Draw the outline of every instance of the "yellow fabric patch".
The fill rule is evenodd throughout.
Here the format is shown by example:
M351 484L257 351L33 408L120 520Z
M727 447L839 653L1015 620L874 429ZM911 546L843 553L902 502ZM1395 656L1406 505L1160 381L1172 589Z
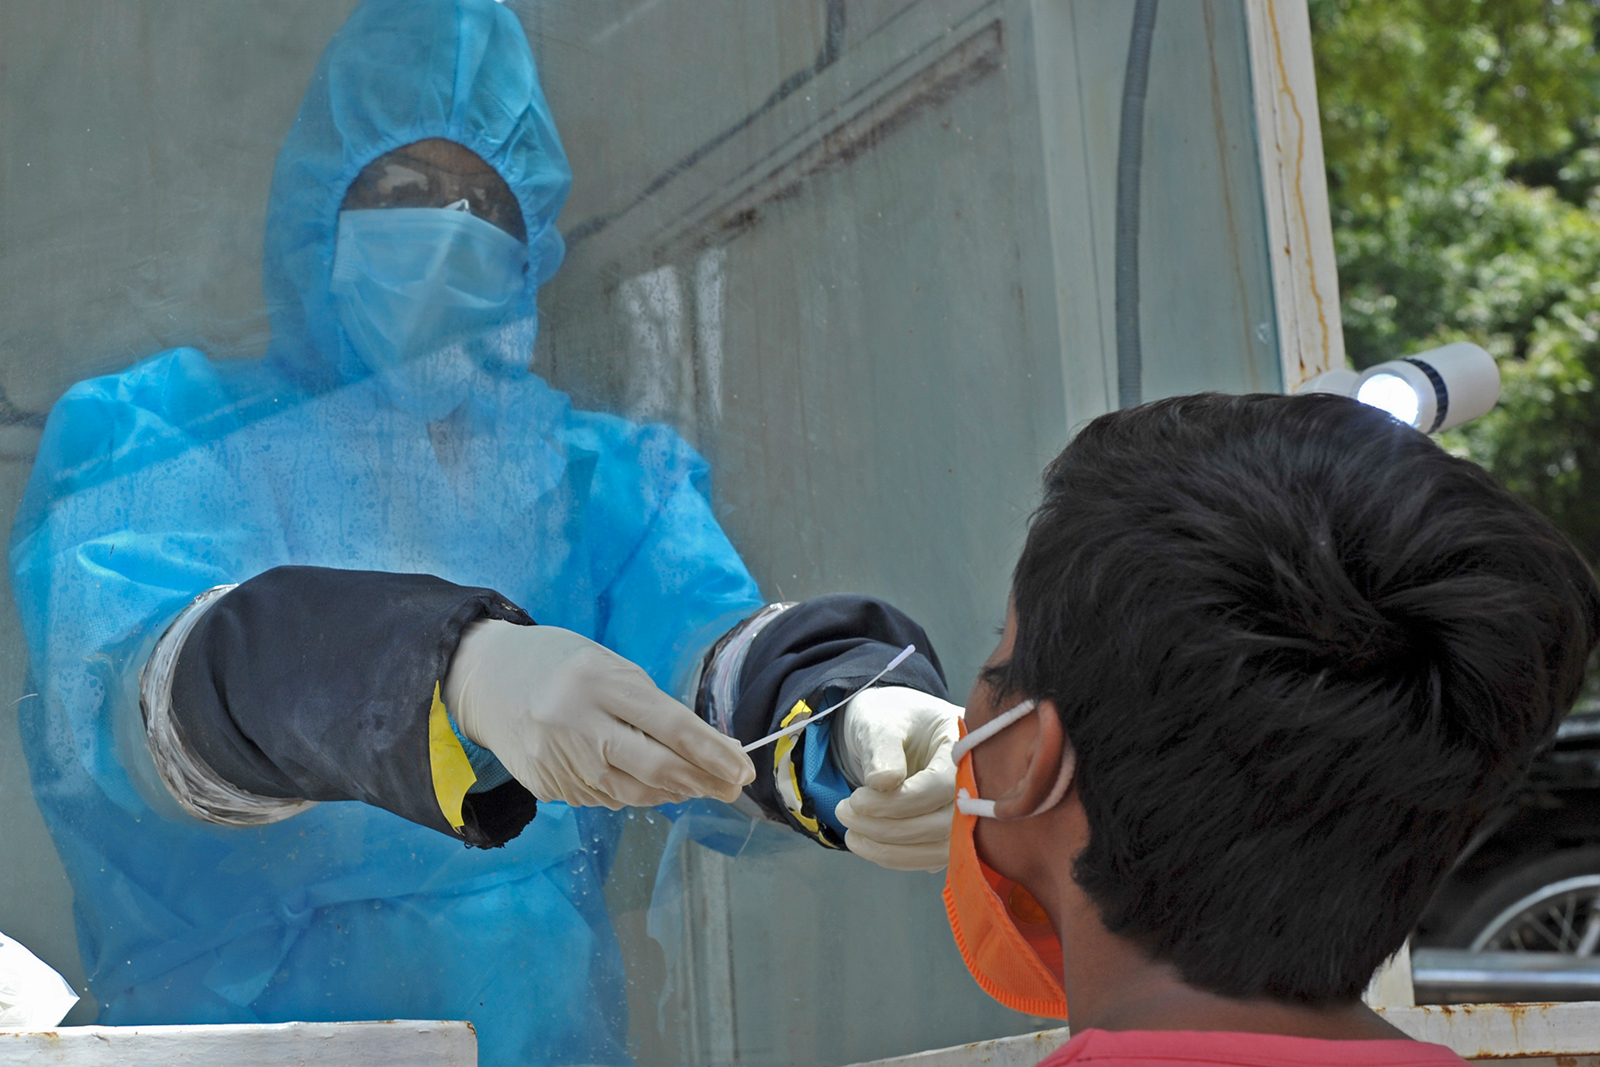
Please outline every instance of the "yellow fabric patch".
M441 811L452 828L459 833L464 825L462 810L464 798L469 788L476 783L477 779L470 762L451 724L440 694L440 686L436 683L429 719L430 760L434 792Z
M790 814L813 836L821 840L821 827L818 820L803 813L803 796L793 758L793 751L804 732L782 738L774 745L774 782L781 799ZM804 700L799 700L779 724L779 729L787 728L799 719L811 717L812 710Z

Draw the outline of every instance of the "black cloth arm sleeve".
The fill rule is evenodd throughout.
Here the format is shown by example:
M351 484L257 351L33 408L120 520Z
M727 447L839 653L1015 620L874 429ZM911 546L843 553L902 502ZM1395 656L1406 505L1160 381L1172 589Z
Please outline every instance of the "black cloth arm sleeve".
M495 847L516 836L535 815L536 799L515 780L465 798L461 831L452 830L434 791L428 717L465 626L485 616L531 626L528 615L494 590L459 586L433 576L286 566L264 572L220 597L198 621L179 652L172 680L172 714L182 740L222 778L242 789L262 796L327 801L354 800L371 804L480 847Z
M800 602L773 619L752 642L741 670L731 722L734 736L744 745L778 730L800 700L818 713L870 679L909 643L918 651L875 684L883 686L905 686L948 700L943 669L925 631L907 615L884 601L866 596L835 594ZM752 753L758 776L746 791L765 811L830 847L844 848L843 841L823 823L814 829L784 803L775 778L781 767L774 745ZM789 759L805 758L801 744L790 749Z

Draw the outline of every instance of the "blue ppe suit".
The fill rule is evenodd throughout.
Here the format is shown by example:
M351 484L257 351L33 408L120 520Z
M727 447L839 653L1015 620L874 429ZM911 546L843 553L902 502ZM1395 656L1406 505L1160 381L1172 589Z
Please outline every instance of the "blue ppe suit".
M669 693L691 659L761 603L757 588L711 514L704 462L670 430L580 411L527 370L536 323L535 293L563 254L555 222L570 174L518 20L494 0L366 0L330 45L276 165L268 214L264 278L274 337L262 360L214 362L195 349L169 350L118 374L78 383L53 408L13 534L10 561L38 694L19 709L36 796L75 888L79 944L103 1024L463 1017L477 1024L483 1064L625 1062L625 988L601 888L618 828L614 814L548 804L505 849L475 850L372 806L332 802L259 829L220 828L183 816L152 777L140 732L137 674L165 625L200 592L286 564L423 573L504 592L538 620L590 636L640 665ZM430 137L467 146L498 170L517 197L528 232L529 270L517 313L440 379L465 401L446 421L432 425L369 376L342 333L328 289L341 196L359 170L382 153Z

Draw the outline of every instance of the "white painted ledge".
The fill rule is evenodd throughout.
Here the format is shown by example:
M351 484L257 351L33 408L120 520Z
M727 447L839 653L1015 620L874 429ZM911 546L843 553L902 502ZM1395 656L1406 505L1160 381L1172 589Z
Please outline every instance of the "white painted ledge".
M458 1021L393 1021L342 1023L293 1023L260 1025L111 1027L63 1027L48 1031L0 1030L0 1064L59 1065L66 1067L212 1067L287 1067L314 1063L322 1067L477 1067L476 1035L470 1024ZM1600 1067L1600 1002L1394 1007L1377 1009L1386 1020L1417 1039L1445 1045L1469 1060L1518 1060L1523 1067ZM876 1061L859 1067L1032 1067L1069 1038L1068 1029L1060 1028Z
M856 1067L981 1067L1032 1067L1067 1041L1070 1036L1069 1030L1063 1027L1034 1033L995 1039L874 1061Z
M1427 1005L1376 1009L1388 1022L1417 1039L1445 1045L1466 1059L1489 1059L1537 1057L1595 1057L1600 1063L1600 1001L1577 1002L1513 1003L1470 1005Z
M1518 1060L1517 1067L1600 1067L1600 1002L1399 1006L1376 1009L1386 1020L1415 1039L1445 1045L1468 1060ZM875 1061L857 1067L1032 1067L1069 1039L1069 1030L1060 1028Z
M0 1065L87 1067L287 1067L314 1064L320 1067L477 1067L476 1036L470 1022L394 1020L379 1022L303 1023L198 1026L62 1027L46 1031L0 1029Z

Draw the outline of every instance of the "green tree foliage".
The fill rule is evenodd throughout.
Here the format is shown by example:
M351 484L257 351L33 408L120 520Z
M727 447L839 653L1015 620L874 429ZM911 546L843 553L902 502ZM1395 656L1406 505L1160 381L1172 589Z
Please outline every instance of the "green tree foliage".
M1502 402L1492 414L1447 437L1446 445L1481 462L1565 529L1593 562L1600 562L1600 283L1600 14L1588 0L1311 0L1314 47L1347 346L1357 368L1458 339L1473 340L1497 356L1504 384Z

